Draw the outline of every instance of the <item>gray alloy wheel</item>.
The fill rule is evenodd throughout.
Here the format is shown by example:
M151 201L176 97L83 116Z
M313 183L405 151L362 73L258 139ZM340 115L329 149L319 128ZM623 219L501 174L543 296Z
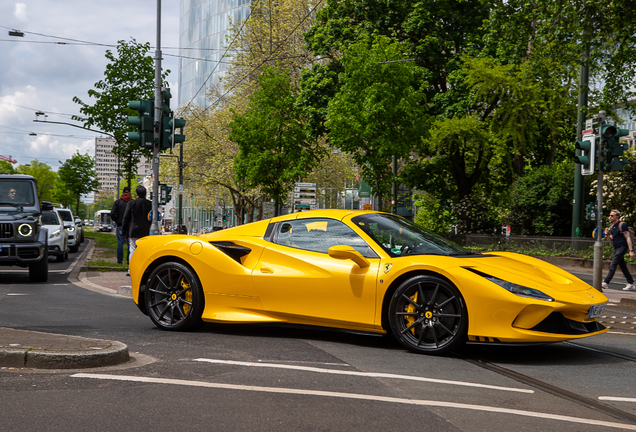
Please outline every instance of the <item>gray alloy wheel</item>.
M446 280L432 276L415 276L402 283L395 292L392 297L389 309L389 319L392 333L405 348L415 352L429 354L442 354L452 350L465 342L468 322L468 316L463 297L457 288Z
M191 268L181 263L175 262L167 262L158 266L151 274L146 285L145 302L147 312L154 324L161 329L183 331L195 329L203 323L201 319L204 306L204 297L199 279Z

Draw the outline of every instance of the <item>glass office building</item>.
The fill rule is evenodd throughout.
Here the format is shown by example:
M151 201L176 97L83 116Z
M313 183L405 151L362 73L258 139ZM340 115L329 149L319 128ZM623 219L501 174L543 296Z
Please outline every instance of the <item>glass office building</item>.
M235 23L242 21L249 16L250 0L181 0L180 7L180 38L179 45L180 49L179 70L179 107L183 106L191 102L203 108L207 107L208 103L205 96L207 87L213 84L217 84L227 69L227 59L221 60L224 52L225 37L230 27L230 22Z

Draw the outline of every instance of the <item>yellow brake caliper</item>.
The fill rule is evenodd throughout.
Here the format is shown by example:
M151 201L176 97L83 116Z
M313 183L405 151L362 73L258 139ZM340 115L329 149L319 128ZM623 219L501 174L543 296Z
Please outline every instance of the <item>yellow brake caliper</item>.
M405 310L405 312L412 313L416 312L416 308L413 304L409 303ZM414 316L406 316L407 322L408 323L407 327L411 325L416 321L416 317ZM412 296L410 297L413 302L417 303L418 292L417 294L417 292ZM412 333L415 337L415 326L410 329L411 334Z
M185 300L191 303L192 301L192 291L190 288L189 290L190 286L184 278L181 282L181 286L182 288L187 290L185 293ZM188 304L184 304L183 306L183 310L186 315L188 314L191 308L192 307Z

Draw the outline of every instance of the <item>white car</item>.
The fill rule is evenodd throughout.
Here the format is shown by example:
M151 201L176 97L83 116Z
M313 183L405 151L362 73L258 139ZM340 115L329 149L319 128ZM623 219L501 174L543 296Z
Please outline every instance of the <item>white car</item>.
M57 260L61 262L65 261L68 257L69 248L68 243L68 234L62 221L55 210L46 210L41 213L42 225L48 229L48 252L49 256L56 256Z
M68 241L70 252L74 253L78 251L80 244L74 219L72 212L68 209L64 209L56 208L55 210L62 221L63 221L65 229L68 235Z

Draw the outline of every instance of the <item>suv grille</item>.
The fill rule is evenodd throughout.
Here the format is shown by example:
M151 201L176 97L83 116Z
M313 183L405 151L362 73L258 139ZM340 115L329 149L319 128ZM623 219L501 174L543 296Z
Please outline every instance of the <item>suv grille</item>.
M0 223L0 238L12 238L13 236L13 224L11 223Z

